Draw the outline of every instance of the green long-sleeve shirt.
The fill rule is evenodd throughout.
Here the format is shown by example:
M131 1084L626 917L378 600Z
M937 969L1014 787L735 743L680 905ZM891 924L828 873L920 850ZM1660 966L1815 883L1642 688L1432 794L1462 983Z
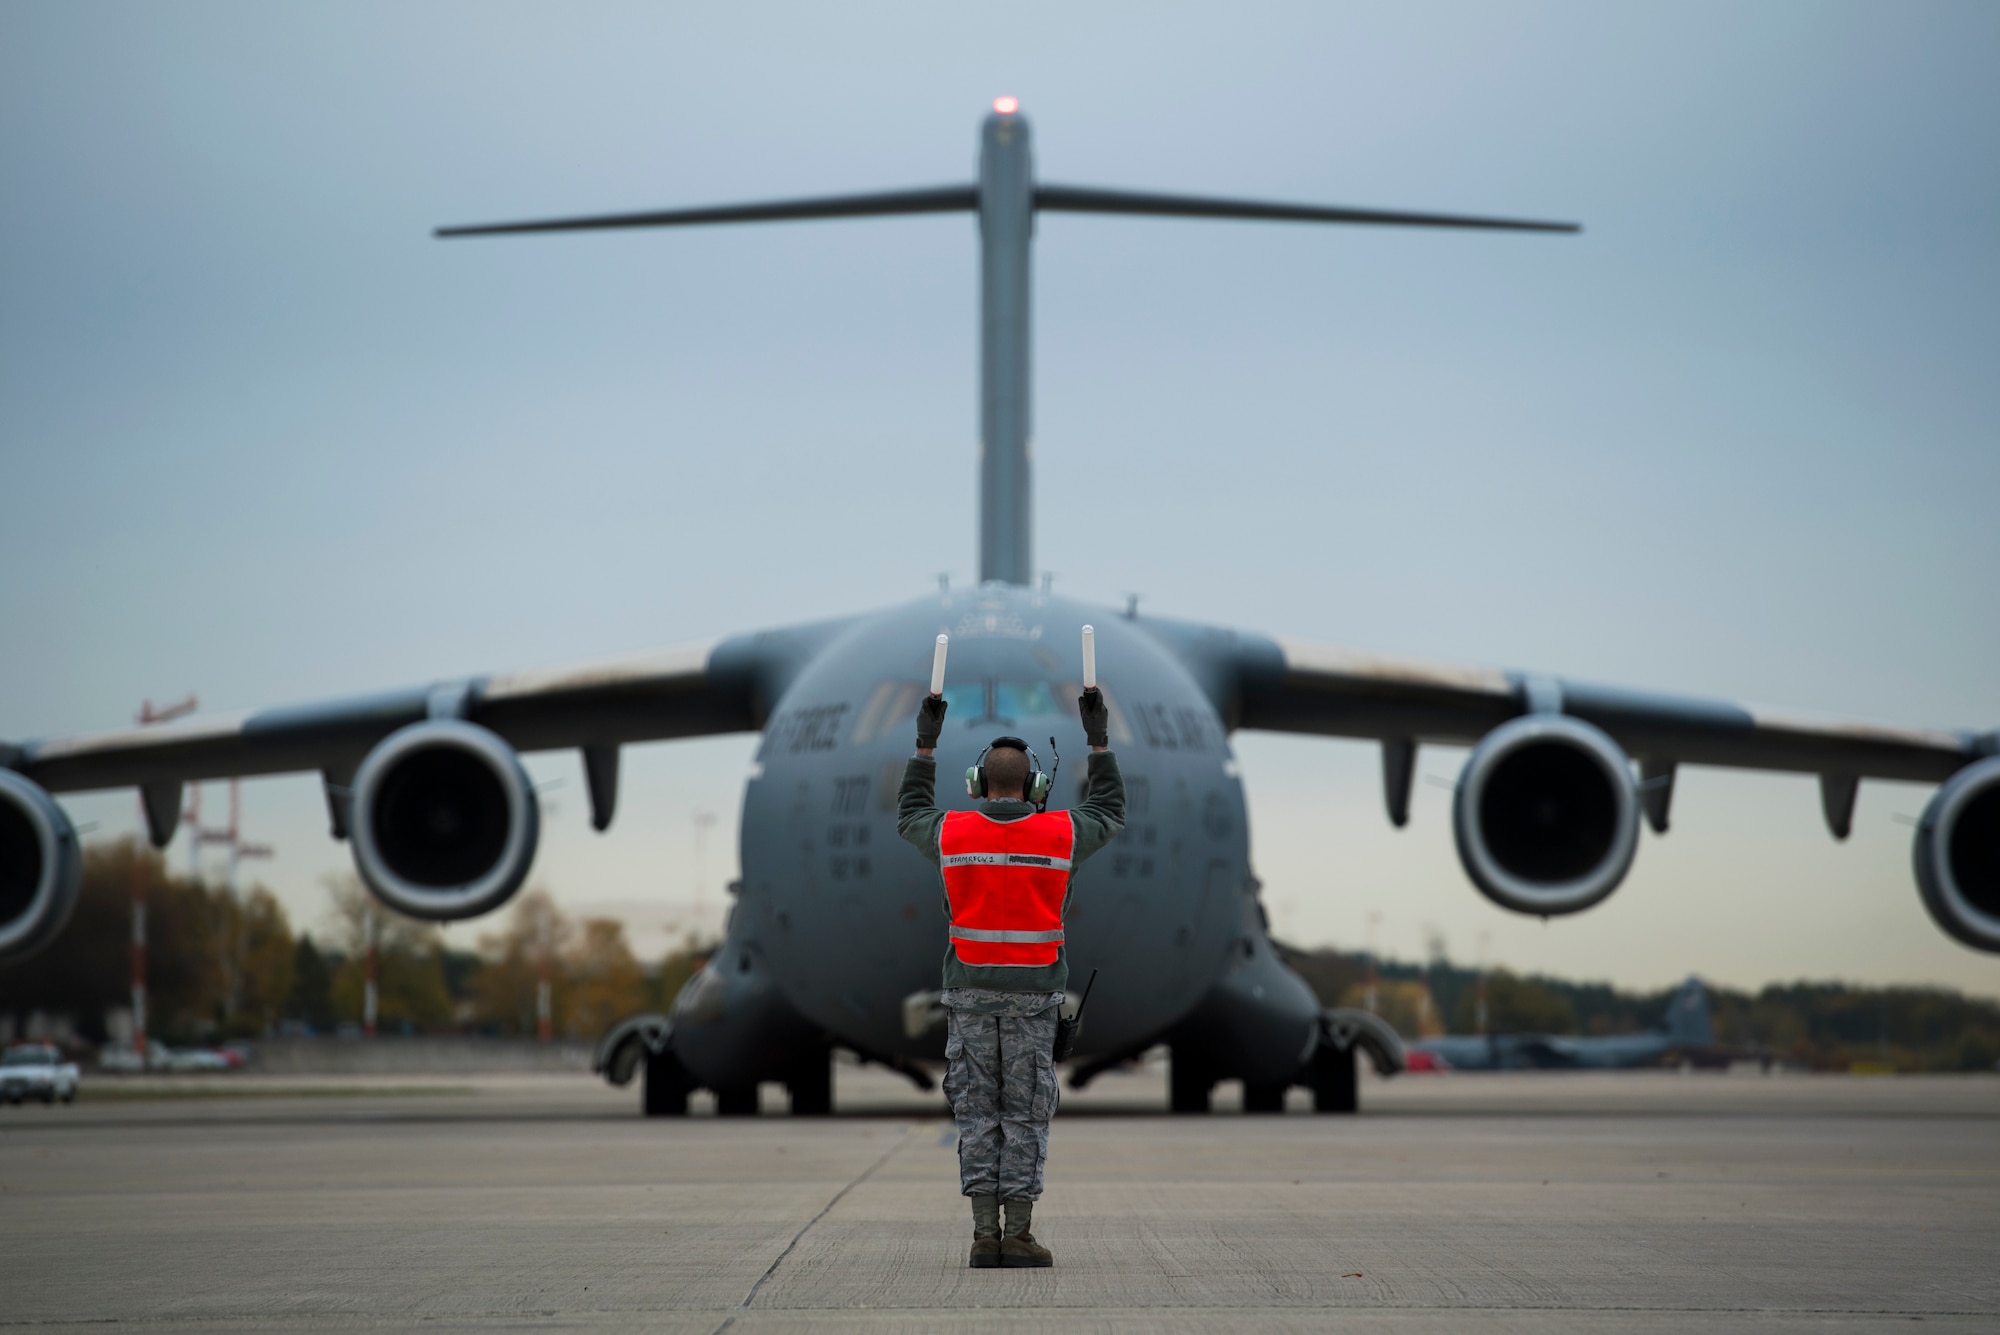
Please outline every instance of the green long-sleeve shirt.
M1074 829L1071 879L1077 866L1105 846L1124 828L1125 789L1115 756L1107 751L1089 754L1084 801L1068 812ZM939 842L946 811L935 805L936 762L934 757L914 756L907 763L899 797L898 820L900 834L940 867L940 889L948 922L950 914L948 895L944 897ZM943 988L977 988L1013 992L1057 992L1067 987L1068 971L1065 947L1059 946L1054 964L1038 967L964 965L948 940L943 967ZM995 821L1014 821L1034 813L1033 804L1017 799L987 800L980 810ZM1064 909L1066 915L1069 896L1066 890Z

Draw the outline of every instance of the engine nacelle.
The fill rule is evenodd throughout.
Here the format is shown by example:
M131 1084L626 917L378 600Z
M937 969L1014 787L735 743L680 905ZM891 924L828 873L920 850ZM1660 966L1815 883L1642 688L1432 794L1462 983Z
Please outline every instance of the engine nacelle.
M1470 755L1455 794L1454 830L1461 861L1480 892L1504 908L1544 916L1589 908L1608 896L1626 876L1637 847L1639 804L1628 758L1608 735L1586 722L1557 714L1537 714L1514 719L1486 735Z
M1974 949L2000 953L2000 757L1990 757L1959 771L1938 790L1923 813L1914 842L1915 871L1921 897L1932 917L1946 933Z
M364 881L387 906L410 916L434 921L477 917L505 903L520 888L532 864L538 841L538 804L529 778L511 747L493 732L468 722L436 719L403 727L378 743L356 771L351 791L350 826L356 867Z
M0 964L15 962L42 948L65 927L77 903L81 873L81 859L76 835L64 812L44 789L16 772L0 768Z

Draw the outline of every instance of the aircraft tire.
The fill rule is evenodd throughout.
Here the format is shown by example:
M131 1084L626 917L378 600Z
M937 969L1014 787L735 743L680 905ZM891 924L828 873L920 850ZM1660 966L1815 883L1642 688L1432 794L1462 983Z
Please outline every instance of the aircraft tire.
M694 1083L683 1065L671 1051L646 1056L642 1081L642 1112L646 1117L687 1116L688 1102Z
M1243 1109L1245 1113L1258 1114L1281 1114L1284 1110L1285 1098L1289 1085L1277 1082L1253 1082L1245 1081L1243 1089Z
M1313 1055L1311 1077L1315 1111L1319 1113L1354 1113L1358 1111L1358 1078L1355 1050L1322 1045Z
M830 1053L822 1053L815 1058L802 1062L792 1073L786 1082L790 1100L790 1111L793 1116L827 1116L833 1112L833 1069Z
M1204 1114L1210 1112L1210 1103L1214 1080L1205 1068L1176 1050L1170 1062L1169 1083L1170 1111L1177 1114Z
M717 1115L728 1117L753 1117L759 1114L758 1085L750 1084L720 1086L715 1089Z

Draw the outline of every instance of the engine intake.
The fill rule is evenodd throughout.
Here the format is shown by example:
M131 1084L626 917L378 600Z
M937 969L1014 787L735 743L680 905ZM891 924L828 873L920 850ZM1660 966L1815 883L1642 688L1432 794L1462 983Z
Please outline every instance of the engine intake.
M0 768L0 964L11 963L35 953L61 932L77 905L82 863L75 833L64 812L42 788L18 773Z
M538 840L538 804L526 773L508 743L487 729L459 720L433 720L404 727L378 743L355 772L351 800L352 847L359 875L386 905L410 916L432 920L454 920L481 915L505 903L520 888L532 864Z
M1915 872L1921 896L1932 917L1945 932L1966 945L1986 952L2000 952L2000 757L1990 757L1960 770L1936 792L1923 814L1914 841Z
M1477 888L1492 901L1511 910L1545 916L1575 912L1597 904L1614 890L1628 872L1639 838L1637 791L1626 755L1608 735L1584 721L1560 715L1530 715L1504 723L1481 740L1466 763L1454 800L1454 830L1461 861Z

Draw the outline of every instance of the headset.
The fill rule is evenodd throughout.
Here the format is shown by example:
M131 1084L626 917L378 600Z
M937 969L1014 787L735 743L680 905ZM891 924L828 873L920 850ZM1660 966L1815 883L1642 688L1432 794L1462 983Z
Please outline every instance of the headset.
M1026 753L1030 761L1030 771L1024 785L1026 799L1040 810L1045 810L1053 782L1051 775L1042 772L1039 759L1031 747L1022 739L1010 736L1003 736L995 739L982 750L975 764L967 769L965 777L968 796L984 799L987 795L987 781L984 762L988 753L996 747L1016 749Z

